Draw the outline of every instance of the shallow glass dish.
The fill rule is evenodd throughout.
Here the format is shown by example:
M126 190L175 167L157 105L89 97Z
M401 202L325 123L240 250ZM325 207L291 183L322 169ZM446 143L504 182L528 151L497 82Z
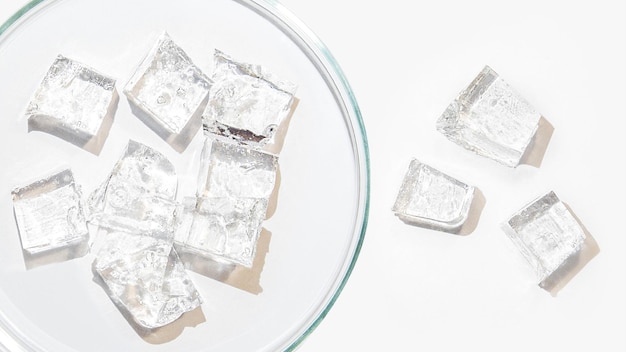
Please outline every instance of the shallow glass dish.
M34 0L0 27L0 164L3 170L0 175L0 349L35 351L292 351L320 322L339 295L354 265L362 242L367 221L369 184L367 140L357 105L344 76L325 46L279 3L260 0L132 0ZM40 132L28 132L24 110L51 63L58 54L66 55L117 79L119 93L139 63L162 32L167 31L203 71L211 73L213 52L217 48L243 61L261 64L277 76L297 84L298 106L292 115L280 155L280 180L275 212L264 224L263 265L259 272L234 272L218 280L194 273L190 274L205 301L194 323L160 336L140 336L125 320L93 278L91 268L92 256L26 270L12 209L11 190L62 167L70 167L85 196L104 179L130 138L149 145L171 158L179 175L179 197L195 192L198 155L202 145L202 132L198 133L183 153L177 152L132 114L127 99L121 94L113 125L99 155L94 155L59 138Z

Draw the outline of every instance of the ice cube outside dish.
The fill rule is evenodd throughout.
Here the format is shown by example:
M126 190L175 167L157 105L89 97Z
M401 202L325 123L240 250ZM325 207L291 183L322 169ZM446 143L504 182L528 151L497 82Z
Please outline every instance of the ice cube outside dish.
M413 158L410 163L409 168L404 178L395 203L392 210L401 220L414 225L446 232L457 233L462 227L468 218L474 196L475 188L453 178Z
M511 216L509 220L502 224L503 230L516 246L535 271L540 286L544 287L546 282L550 281L550 276L556 273L570 258L574 258L582 249L586 239L585 231L571 212L555 193L551 191L527 205Z
M494 71L487 65L463 92L449 105L436 124L437 130L450 140L466 149L510 167L516 167L521 161L536 133L541 116L523 97L516 92Z

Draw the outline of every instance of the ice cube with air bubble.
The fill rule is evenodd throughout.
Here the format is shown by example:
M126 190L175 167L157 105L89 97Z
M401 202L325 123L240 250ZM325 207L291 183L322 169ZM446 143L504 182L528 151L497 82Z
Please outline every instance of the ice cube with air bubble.
M279 80L262 66L239 62L220 51L216 49L214 56L213 84L210 91L207 105L202 115L204 132L209 135L223 137L254 146L261 146L272 141L274 136L281 125L289 115L294 103L295 85L289 82Z
M177 143L185 147L201 126L200 116L204 108L211 85L211 81L191 59L188 54L166 33L162 33L155 45L141 63L124 88L124 93L131 103L134 113L155 132L175 148Z

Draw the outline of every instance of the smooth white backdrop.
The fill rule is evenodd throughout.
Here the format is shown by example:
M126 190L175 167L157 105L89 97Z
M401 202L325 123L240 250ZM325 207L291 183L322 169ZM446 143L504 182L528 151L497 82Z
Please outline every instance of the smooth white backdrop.
M626 91L626 26L620 1L571 2L530 0L521 2L487 0L414 2L393 0L384 2L282 0L283 4L310 27L327 45L343 69L360 104L369 139L371 156L371 202L369 227L361 254L350 280L330 313L298 351L443 351L466 350L501 351L624 351L622 316L626 316L626 238L621 220L624 216L626 193L624 185L625 117L623 102ZM536 107L555 128L541 166L510 169L467 152L436 133L434 122L452 99L487 63ZM552 189L569 205L600 246L600 253L554 297L537 286L529 267L500 229L499 224L529 201ZM476 230L468 236L457 236L409 226L396 219L390 210L405 170L413 156L480 188L487 201ZM24 4L25 0L1 0L0 17L4 21Z

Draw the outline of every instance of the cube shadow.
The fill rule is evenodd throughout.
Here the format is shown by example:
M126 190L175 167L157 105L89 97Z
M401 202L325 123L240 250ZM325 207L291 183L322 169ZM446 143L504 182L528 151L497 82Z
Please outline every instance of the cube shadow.
M572 210L568 204L564 203L565 207L567 208L583 230L586 237L581 249L566 259L560 267L556 269L553 273L540 283L539 286L549 292L552 296L556 296L560 290L576 276L600 251L600 249L596 241Z

